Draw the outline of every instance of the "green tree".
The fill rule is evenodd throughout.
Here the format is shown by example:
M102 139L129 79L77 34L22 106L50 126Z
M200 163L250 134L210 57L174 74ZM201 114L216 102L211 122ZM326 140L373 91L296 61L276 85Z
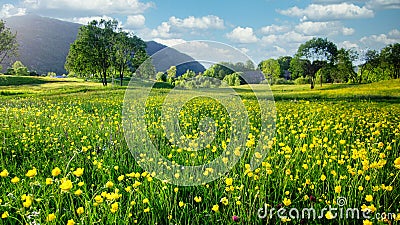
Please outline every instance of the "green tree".
M333 64L337 55L337 47L334 43L329 41L325 38L313 38L305 43L300 45L297 52L295 57L302 59L306 59L310 61L309 68L307 69L309 73L310 79L311 89L315 88L314 87L315 81L315 76L317 71L328 64Z
M262 61L259 65L259 68L262 72L264 75L266 79L270 79L272 81L273 77L275 79L277 79L280 77L281 73L280 64L279 66L278 60L272 59L273 58ZM270 82L271 84L273 83L271 82Z
M97 21L95 20L80 28L78 34L77 38L73 44L71 44L69 54L68 54L65 66L66 70L70 72L72 71L81 75L82 76L92 75L101 77L103 85L107 87L107 77L111 72L112 60L115 54L114 43L113 44L118 22L114 20L107 21L103 20Z
M363 62L359 67L359 78L358 83L362 83L364 80L367 81L369 80L368 76L372 68L377 67L379 64L379 53L375 50L368 50L364 52L360 58Z
M135 72L136 76L137 76L144 79L155 79L156 77L156 71L151 58L149 58L143 62Z
M236 71L233 64L225 62L221 62L216 64L215 64L209 68L204 72L204 76L216 78L220 80L223 80L226 75L234 73Z
M395 79L400 78L400 43L396 43L394 44L390 44L383 48L380 55L383 65L389 72L389 76L393 79Z
M12 69L13 73L14 74L18 76L28 76L29 74L28 68L21 63L23 62L17 61L12 65Z
M171 84L172 85L174 85L176 74L177 69L176 66L171 66L167 71L167 82Z
M134 70L136 70L140 64L144 62L148 57L145 51L146 45L144 41L132 34L120 31L114 35L114 55L112 63L114 67L120 78L120 84L122 87L123 81L124 73L130 69L129 65L134 65ZM140 57L132 57L140 54ZM145 53L145 56L142 56L143 52Z
M166 74L163 72L158 72L156 75L156 80L160 82L166 82Z
M225 76L223 80L225 82L230 86L240 86L240 78L241 72L236 72Z
M12 33L10 29L11 28L9 28L5 26L5 22L2 20L0 20L0 64L2 64L4 60L13 56L17 56L18 45L16 37L16 33Z
M285 74L289 71L290 65L292 58L291 56L283 56L278 58L278 62L280 66L280 74L281 72L280 76L283 77L284 77Z
M343 48L341 48L338 52L336 59L336 69L337 71L334 78L339 79L343 82L348 82L346 81L350 80L354 83L356 83L358 79L357 74L354 70L354 66L353 63L357 58L357 52L351 49L347 50Z
M290 63L289 72L291 72L291 78L294 80L301 77L305 77L309 76L308 68L310 67L310 61L305 59L301 59L298 57L293 57Z

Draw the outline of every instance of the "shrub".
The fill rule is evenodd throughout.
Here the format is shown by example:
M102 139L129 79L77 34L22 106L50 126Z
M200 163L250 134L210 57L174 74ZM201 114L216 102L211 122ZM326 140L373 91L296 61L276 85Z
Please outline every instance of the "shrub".
M294 82L296 84L309 84L310 83L309 78L306 78L301 77L297 78Z

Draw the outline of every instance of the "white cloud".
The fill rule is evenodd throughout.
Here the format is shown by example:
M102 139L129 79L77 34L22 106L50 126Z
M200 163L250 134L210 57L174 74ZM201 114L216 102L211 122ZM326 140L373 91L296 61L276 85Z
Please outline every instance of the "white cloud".
M151 36L154 37L169 38L177 35L170 33L171 29L171 25L167 22L162 22L157 28L152 30L151 32Z
M286 10L278 10L278 12L284 15L289 16L293 16L301 18L303 20L316 20L320 21L323 20L328 21L326 20L343 19L350 19L369 18L374 17L374 13L372 10L365 7L360 7L356 5L347 3L341 3L339 4L332 4L328 5L312 4L303 9L297 7L297 6L290 8Z
M400 1L398 0L369 0L368 2L367 0L366 7L367 7L371 9L400 9Z
M241 47L243 48L239 48L239 50L246 54L250 51L248 48Z
M113 18L105 15L101 16L97 16L87 17L78 17L62 19L63 20L72 22L81 24L86 25L90 22L94 20L100 21L102 19L107 21L109 20L113 20Z
M152 2L144 3L137 0L92 0L88 1L80 0L24 0L23 5L29 8L34 9L43 9L54 10L73 11L74 13L81 12L91 12L99 14L113 14L115 13L127 15L130 14L138 14L143 12L154 5Z
M193 16L190 16L186 18L182 19L174 17L174 16L169 18L169 23L173 26L181 28L198 29L223 29L225 28L224 24L224 20L222 19L217 16L211 15L201 17L197 18Z
M237 27L231 32L226 35L229 39L235 42L242 43L254 43L258 41L258 39L255 35L252 28L248 27L243 28L239 26L240 27Z
M7 18L13 16L21 16L26 14L26 9L24 8L20 8L16 7L12 4L4 4L1 9L0 12L0 18Z
M124 27L131 28L139 28L144 27L145 23L145 17L143 15L139 14L137 15L131 15L127 16L127 19L125 25L124 23Z
M290 27L288 26L281 26L273 24L272 25L266 26L261 28L261 32L265 34L272 34L286 32L290 30Z
M224 21L220 18L216 16L212 15L207 15L209 16L197 17L190 16L183 19L178 18L174 16L170 17L168 21L163 22L155 29L150 32L150 36L155 37L163 38L167 38L180 37L183 33L198 34L196 33L198 30L219 29L224 29Z
M187 42L183 39L167 39L155 38L154 41L167 46L169 47L184 43Z
M321 22L316 22L306 21L308 22L303 22L295 26L295 30L300 33L302 33L306 35L322 35L326 36L341 35L351 35L356 31L352 28L348 28L343 26L343 24L337 21Z
M339 49L340 48L351 49L353 48L358 49L359 47L359 45L355 43L348 41L343 41L343 42L338 44Z
M362 37L360 40L360 44L361 43L367 47L373 49L380 49L384 47L389 44L398 43L400 42L400 31L398 30L393 30L386 34L379 34Z

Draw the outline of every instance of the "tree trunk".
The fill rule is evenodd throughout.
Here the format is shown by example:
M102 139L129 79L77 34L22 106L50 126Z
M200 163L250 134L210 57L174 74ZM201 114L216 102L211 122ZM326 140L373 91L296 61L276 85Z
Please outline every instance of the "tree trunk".
M310 81L311 85L311 89L314 89L314 81L311 77Z
M120 73L120 86L123 86L123 73Z

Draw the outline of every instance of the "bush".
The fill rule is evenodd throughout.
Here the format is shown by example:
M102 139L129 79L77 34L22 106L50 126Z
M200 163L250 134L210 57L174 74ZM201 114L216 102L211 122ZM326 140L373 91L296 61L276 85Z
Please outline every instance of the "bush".
M166 82L166 78L167 78L166 74L162 72L158 72L156 75L156 80L160 82Z
M294 84L294 82L290 80L286 80L285 78L278 78L273 80L274 84L284 84L289 85Z
M225 82L230 86L240 86L240 77L239 73L233 73L229 75L226 75L223 80Z
M297 78L294 82L296 84L309 84L310 82L309 78L306 78L301 77Z

